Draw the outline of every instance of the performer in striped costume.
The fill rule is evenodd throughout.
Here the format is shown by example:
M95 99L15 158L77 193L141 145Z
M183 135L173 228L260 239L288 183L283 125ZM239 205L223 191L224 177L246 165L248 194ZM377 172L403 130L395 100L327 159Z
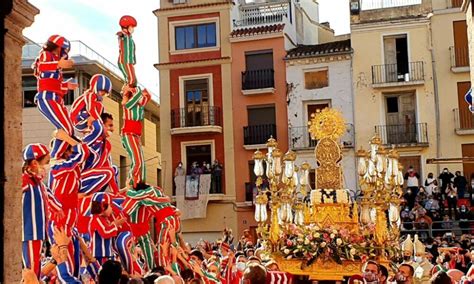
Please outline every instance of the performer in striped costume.
M97 259L101 263L102 263L109 259L113 259L112 248L112 238L117 236L118 228L124 223L125 219L119 219L112 222L109 219L113 212L112 205L112 200L109 194L102 192L98 192L93 195L91 206L91 211L92 217L89 229L91 237L91 248L93 257Z
M38 92L35 97L35 103L40 111L47 120L53 124L56 129L62 129L70 135L73 135L73 128L69 117L68 110L65 108L63 99L67 92L76 88L77 84L70 81L63 81L62 68L72 68L74 62L67 57L70 47L69 41L63 37L58 35L52 35L42 48L38 57L33 64L34 74L38 81L37 88ZM55 158L58 151L63 152L68 145L60 140L56 140L52 148L51 156Z
M38 143L39 144L30 144L26 146L23 152L23 159L25 163L23 168L22 185L22 233L23 261L24 267L32 270L39 278L41 265L41 252L43 245L43 241L46 240L46 228L48 219L49 211L59 215L63 215L62 206L54 197L51 191L45 187L42 181L42 172L45 166L49 163L50 157L49 152L46 146Z
M56 137L70 144L70 147L62 153L58 153L60 159L51 159L50 186L53 191L55 196L62 205L64 211L65 217L61 218L61 216L53 215L54 224L61 227L66 225L66 232L68 236L72 236L72 229L76 226L78 210L78 194L80 186L81 166L87 157L89 153L88 147L83 143L79 143L62 130L58 130Z
M151 97L146 88L142 91L140 87L136 87L123 94L123 99L122 104L124 111L124 122L122 130L122 144L131 160L131 166L129 174L129 178L133 187L136 187L138 183L144 183L146 180L146 173L143 150L141 145L142 125L144 117L145 106Z
M112 88L112 84L110 80L107 76L100 74L95 74L90 80L89 88L80 96L75 100L71 108L71 120L74 126L78 131L83 133L88 132L83 139L89 146L102 136L104 135L104 127L101 119L101 115L104 111L104 107L102 103L103 97L109 94Z
M132 36L134 29L137 25L137 21L134 17L127 15L123 15L120 20L119 23L121 27L121 31L117 33L119 44L119 52L118 65L124 77L126 84L130 87L136 87L137 81L135 73L134 65L136 64L135 53L135 44L132 38Z
M150 235L150 227L149 223L152 216L150 208L146 207L140 207L135 214L135 222L130 223L132 233L138 244L142 250L145 260L146 265L149 270L155 267L154 259L153 254L154 256L153 242Z

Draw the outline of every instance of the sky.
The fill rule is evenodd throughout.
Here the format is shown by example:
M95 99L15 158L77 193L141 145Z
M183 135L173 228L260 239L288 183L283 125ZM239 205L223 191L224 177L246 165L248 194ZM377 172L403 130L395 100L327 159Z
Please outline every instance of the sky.
M24 35L35 42L44 43L51 34L60 34L71 40L80 40L101 55L113 63L117 63L118 53L118 47L116 34L119 30L118 21L121 16L127 14L134 16L138 20L138 25L133 35L136 46L137 63L135 67L138 81L155 94L159 95L158 71L153 66L158 60L157 20L152 11L159 8L159 0L94 0L28 0L40 10L40 14L36 16L32 26L24 30ZM336 34L349 33L349 15L348 0L319 0L320 6L320 22L329 21Z

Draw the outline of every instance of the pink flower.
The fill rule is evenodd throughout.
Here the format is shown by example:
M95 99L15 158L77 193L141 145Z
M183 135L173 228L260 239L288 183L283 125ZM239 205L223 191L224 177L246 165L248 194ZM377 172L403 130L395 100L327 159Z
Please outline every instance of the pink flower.
M293 244L294 243L290 240L287 240L287 246L292 246Z

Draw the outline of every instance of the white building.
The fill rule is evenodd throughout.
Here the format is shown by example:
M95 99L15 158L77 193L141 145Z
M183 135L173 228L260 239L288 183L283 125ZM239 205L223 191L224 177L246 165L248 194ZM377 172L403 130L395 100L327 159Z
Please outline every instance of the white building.
M347 132L342 139L344 160L342 161L344 177L344 186L349 189L356 190L356 177L354 147L354 122L351 61L352 53L350 39L314 45L301 45L289 51L286 57L286 75L288 87L288 105L289 147L298 154L296 165L306 162L310 163L312 170L311 176L312 188L314 188L314 171L316 164L314 153L315 141L311 139L308 130L308 122L311 118L311 114L326 107L334 108L342 112L347 124Z

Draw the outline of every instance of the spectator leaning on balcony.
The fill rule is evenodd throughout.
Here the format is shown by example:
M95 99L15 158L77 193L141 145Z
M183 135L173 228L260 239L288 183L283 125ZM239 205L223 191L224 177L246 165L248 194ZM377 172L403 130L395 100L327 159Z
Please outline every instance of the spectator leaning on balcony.
M463 175L462 176L460 171L456 171L455 174L454 182L454 186L457 190L458 198L460 199L464 199L467 186L467 182L466 178Z
M432 195L436 188L437 189L438 187L438 182L435 177L434 179L433 173L429 173L426 179L425 180L424 184L427 195Z
M454 175L450 172L449 172L448 168L444 168L442 172L439 176L438 178L441 182L441 192L443 200L447 199L446 198L446 190L449 184L451 184L454 177Z
M428 197L424 205L424 207L428 212L431 215L435 212L440 210L440 206L438 200L435 199L433 195L428 195Z
M418 173L414 170L413 166L410 166L408 170L405 174L404 179L406 180L407 190L407 201L410 208L414 208L415 199L418 194L419 186L419 179L420 177Z

